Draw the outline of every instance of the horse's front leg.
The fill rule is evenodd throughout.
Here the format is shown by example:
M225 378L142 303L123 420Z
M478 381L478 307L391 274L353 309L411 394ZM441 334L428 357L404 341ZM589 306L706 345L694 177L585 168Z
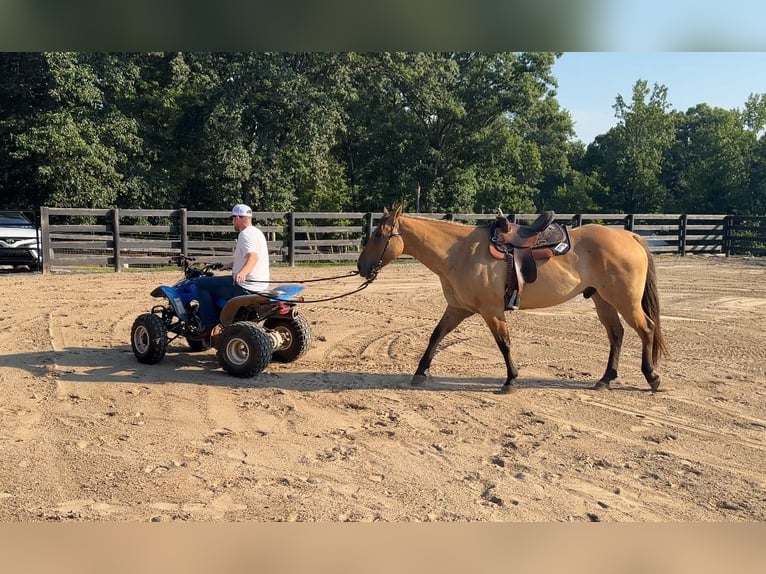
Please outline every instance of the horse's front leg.
M419 362L417 369L411 381L413 385L422 383L426 380L431 363L440 342L447 334L453 330L465 319L473 314L473 312L452 306L448 306L439 322L430 337L428 346Z
M500 312L500 314L488 314L483 316L492 333L496 343L502 354L506 365L507 373L506 380L500 392L506 393L512 391L512 381L518 377L518 371L511 357L510 343L510 339L507 322L506 323L504 312Z

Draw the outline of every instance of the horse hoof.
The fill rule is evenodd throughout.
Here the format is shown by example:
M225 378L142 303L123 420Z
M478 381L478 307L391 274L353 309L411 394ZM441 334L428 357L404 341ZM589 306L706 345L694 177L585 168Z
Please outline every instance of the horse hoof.
M509 384L504 384L498 392L498 394L509 394L516 390L516 386Z
M423 383L427 380L427 376L425 375L414 375L411 380L411 385L419 385Z
M593 385L592 389L595 390L611 390L611 387L610 382L606 381L598 381Z
M652 391L657 391L660 385L661 380L659 375L657 375L657 376L653 378L648 380L649 385L650 385Z

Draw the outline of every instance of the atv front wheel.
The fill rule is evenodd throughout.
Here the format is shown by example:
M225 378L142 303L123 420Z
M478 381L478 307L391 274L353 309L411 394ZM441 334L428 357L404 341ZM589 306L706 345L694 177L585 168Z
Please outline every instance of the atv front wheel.
M167 328L163 321L157 315L150 313L146 313L137 317L133 324L131 331L131 346L134 354L139 362L146 364L155 364L161 361L165 354L168 342L167 335Z
M272 359L272 343L270 337L255 322L241 321L232 324L225 328L216 341L218 360L222 368L230 375L243 378L252 377L264 370Z
M312 336L308 321L302 316L296 314L291 318L270 317L264 323L265 328L277 332L282 340L282 344L277 348L273 350L273 360L280 362L287 363L295 361L306 353L311 345Z

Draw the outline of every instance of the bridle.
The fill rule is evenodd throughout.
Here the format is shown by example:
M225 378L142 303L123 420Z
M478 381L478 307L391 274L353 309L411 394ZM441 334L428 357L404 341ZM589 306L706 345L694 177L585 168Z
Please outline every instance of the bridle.
M390 230L378 261L372 268L368 279L367 280L368 283L372 282L383 267L383 259L387 250L392 237L400 237L399 228L399 222L397 218Z

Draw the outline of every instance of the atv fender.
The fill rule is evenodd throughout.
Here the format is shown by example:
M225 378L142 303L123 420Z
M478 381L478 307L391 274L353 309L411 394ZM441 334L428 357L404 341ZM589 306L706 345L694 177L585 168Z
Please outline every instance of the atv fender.
M167 298L176 315L180 320L185 322L189 320L188 314L183 301L179 293L174 288L167 286L159 286L150 293L154 297L163 297ZM195 290L195 297L196 299L196 288Z
M268 303L282 301L289 301L305 288L300 285L280 285L271 290L267 290L256 293L234 297L228 300L221 310L220 318L220 322L223 326L227 326L233 323L238 310L243 307L250 307L255 308Z

